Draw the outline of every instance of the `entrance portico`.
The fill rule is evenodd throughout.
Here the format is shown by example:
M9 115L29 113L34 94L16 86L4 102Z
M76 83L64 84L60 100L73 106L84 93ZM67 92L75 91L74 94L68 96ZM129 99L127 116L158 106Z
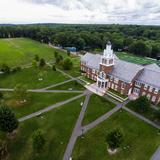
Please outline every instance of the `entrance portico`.
M108 80L106 79L104 79L98 76L97 79L97 85L99 88L106 89L108 87L107 83L108 85Z

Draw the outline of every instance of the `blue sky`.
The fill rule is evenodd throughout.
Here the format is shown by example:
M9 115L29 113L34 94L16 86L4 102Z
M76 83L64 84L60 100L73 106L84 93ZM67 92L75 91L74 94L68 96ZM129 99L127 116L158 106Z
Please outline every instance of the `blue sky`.
M111 24L116 23L125 24L129 24L160 25L160 0L0 0L0 23L21 23L25 24L28 23L84 23Z

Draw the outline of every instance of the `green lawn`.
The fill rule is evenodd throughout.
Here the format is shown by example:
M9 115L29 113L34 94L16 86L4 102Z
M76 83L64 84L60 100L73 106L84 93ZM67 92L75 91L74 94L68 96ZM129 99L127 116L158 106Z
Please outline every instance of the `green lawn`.
M50 90L84 90L85 88L80 84L76 81L72 81L65 83L65 84L54 87L49 89Z
M18 133L15 139L9 141L9 153L10 160L62 160L63 155L67 144L74 126L75 124L81 108L79 103L85 99L83 97L81 98L54 110L49 112L45 114L41 117L34 118L26 121L22 123L20 123L20 126L18 130ZM33 132L38 129L39 129L43 130L45 135L46 141L47 142L45 146L44 150L37 155L33 152L32 145L32 136Z
M97 83L91 79L86 77L87 76L82 76L78 78L84 82L89 83Z
M46 44L43 44L39 42L30 39L24 38L12 38L10 39L0 39L0 65L4 63L5 63L10 66L15 66L27 64L32 62L33 59L36 54L46 59L47 60L54 60L54 51L57 50L50 47ZM64 57L64 53L59 51L57 52L61 53Z
M8 93L10 92L4 94L4 98L6 102L14 112L18 118L19 118L32 113L49 106L52 105L53 105L59 102L64 101L68 99L78 95L78 93L28 93L27 100L28 101L24 104L22 104L16 101L13 95L13 93Z
M88 106L84 117L83 122L82 124L84 125L88 124L104 114L114 108L115 104L114 104L111 102L102 97L96 95L92 95L88 104Z
M144 65L142 64L146 64L157 63L159 65L160 65L160 61L155 60L144 57L137 56L129 53L123 52L117 52L117 54L116 54L120 59L134 63Z
M84 138L79 138L74 149L73 155L73 159L76 160L149 160L152 155L160 144L160 135L156 134L158 133L157 129L154 128L142 121L133 116L127 112L123 111L119 111L119 112L113 115L108 119L97 126L84 135ZM116 155L109 155L107 151L107 145L105 141L106 134L110 131L115 128L121 128L122 131L124 135L124 141L119 151Z
M28 68L17 72L8 74L1 74L0 77L0 88L14 88L18 83L23 84L27 86L27 88L32 89L34 89L46 87L50 85L57 84L55 83L63 82L65 80L69 79L69 78L61 74L60 72L51 70L52 69L45 70L41 70L38 68ZM43 80L41 81L39 81L39 74L42 73L43 73Z
M159 125L160 125L160 119L157 119L156 114L156 110L150 107L149 107L147 111L142 113L138 113L140 114L147 118L148 119L149 119L155 123ZM126 106L132 110L136 112L139 112L134 108L136 107L132 106L129 102Z

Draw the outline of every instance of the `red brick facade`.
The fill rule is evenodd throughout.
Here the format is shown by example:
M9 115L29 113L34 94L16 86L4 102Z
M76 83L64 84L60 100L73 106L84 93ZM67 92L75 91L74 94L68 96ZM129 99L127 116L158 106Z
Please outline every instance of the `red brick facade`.
M99 74L100 73L98 72L103 71L107 74L107 77L105 78L109 79L108 86L110 88L119 92L124 95L135 94L137 93L135 91L139 91L140 92L136 94L138 95L136 96L146 95L150 101L151 101L156 104L159 102L160 102L160 91L157 92L153 86L152 90L151 91L149 84L147 88L146 89L145 84L137 85L136 84L136 80L139 75L140 73L141 75L141 71L135 76L131 83L125 82L123 80L119 79L116 77L108 76L108 74L112 71L113 67L114 66L110 66L108 67L100 64L100 71L96 70L88 67L84 64L86 63L81 63L81 69L84 73L83 74L87 77L95 81L97 81L97 77Z

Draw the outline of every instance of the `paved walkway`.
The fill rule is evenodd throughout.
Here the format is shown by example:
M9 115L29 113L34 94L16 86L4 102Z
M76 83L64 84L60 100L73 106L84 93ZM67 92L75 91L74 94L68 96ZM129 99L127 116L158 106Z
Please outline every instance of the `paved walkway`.
M41 93L82 93L85 91L74 90L68 91L70 90L44 90L38 89L36 90L28 90L28 92L32 92Z
M123 107L123 109L135 116L140 119L154 127L158 129L160 129L160 126L156 124L150 120L141 115L126 107Z
M75 126L71 136L68 144L64 155L63 160L69 160L72 154L72 151L74 147L75 143L77 139L80 134L81 130L81 124L84 117L87 106L90 98L91 94L92 93L88 92L84 102L84 104L82 108L78 118Z
M121 109L121 106L123 105L120 104L118 105L108 112L97 119L89 124L83 127L82 126L83 132L84 133L85 133L89 130L93 128L105 120L109 118L109 117L120 109Z
M86 93L85 91L84 93L74 97L62 102L60 102L56 104L50 106L38 111L26 116L19 119L18 118L19 122L22 122L26 120L30 119L34 117L36 117L42 114L50 111L56 108L68 103L80 98L81 97L87 94Z
M150 160L160 160L160 146L159 146L155 153L153 155Z
M70 90L50 90L36 89L30 89L26 91L30 92L43 93L82 93L85 91L74 90L68 91ZM8 89L4 88L6 89L0 88L0 91L8 92L12 92L15 90L13 89Z

